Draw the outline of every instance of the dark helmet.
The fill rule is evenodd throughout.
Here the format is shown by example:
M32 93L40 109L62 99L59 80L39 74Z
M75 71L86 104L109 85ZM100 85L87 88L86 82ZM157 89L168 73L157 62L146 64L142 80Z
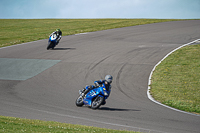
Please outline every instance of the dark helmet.
M112 83L112 81L113 77L111 75L107 75L106 74L105 79L108 83Z

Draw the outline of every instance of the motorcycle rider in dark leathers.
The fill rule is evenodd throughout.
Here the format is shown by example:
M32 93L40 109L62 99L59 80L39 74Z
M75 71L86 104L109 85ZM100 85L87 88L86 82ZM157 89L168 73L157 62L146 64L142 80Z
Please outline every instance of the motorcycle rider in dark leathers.
M85 95L86 94L91 90L95 88L97 88L103 84L105 85L105 89L110 92L111 90L111 85L113 77L110 75L106 75L105 78L105 80L99 80L94 82L94 85L91 85L87 87L87 85L82 91L78 92L81 94L82 93Z

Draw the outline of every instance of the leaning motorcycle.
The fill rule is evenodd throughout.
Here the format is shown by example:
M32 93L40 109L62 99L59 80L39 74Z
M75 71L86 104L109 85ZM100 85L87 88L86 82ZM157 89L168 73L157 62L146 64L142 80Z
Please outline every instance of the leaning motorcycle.
M79 92L80 94L76 100L76 106L81 107L84 105L91 107L93 109L98 109L100 106L105 104L106 102L105 100L109 97L110 91L106 90L105 86L103 83L102 86L100 86L91 90L86 94L85 94L80 91ZM86 86L86 90L88 87L90 86Z
M56 41L57 35L55 34L51 34L53 35L50 35L48 42L47 50L51 49L55 49L54 48L57 44L57 39Z

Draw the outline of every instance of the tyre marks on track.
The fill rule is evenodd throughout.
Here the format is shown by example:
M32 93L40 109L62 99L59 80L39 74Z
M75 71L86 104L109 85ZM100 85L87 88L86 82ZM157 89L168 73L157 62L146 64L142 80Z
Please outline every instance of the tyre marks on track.
M108 59L111 55L104 58L103 59L96 63L92 66L93 63L89 66L89 70L87 72L85 76L85 79L87 79L92 70L94 70L100 64L105 61L105 60ZM91 66L92 66L92 67ZM90 68L91 67L91 68Z
M124 63L126 64L123 64L118 73L116 79L116 83L117 87L120 91L121 92L129 98L133 100L135 100L123 91L120 85L120 76L122 72L122 71L124 68L128 63Z

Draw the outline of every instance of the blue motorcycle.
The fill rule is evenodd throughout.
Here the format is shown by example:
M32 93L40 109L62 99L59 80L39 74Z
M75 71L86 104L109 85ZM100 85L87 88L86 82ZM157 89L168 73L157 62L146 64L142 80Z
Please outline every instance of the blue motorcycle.
M49 38L47 49L48 51L51 47L51 49L55 49L54 48L57 44L57 39L56 41L57 35L56 34L52 34Z
M86 94L85 94L80 91L79 90L80 94L79 96L76 100L76 106L81 107L84 105L91 107L93 109L98 109L100 106L105 104L106 102L105 100L109 97L110 91L111 90L106 90L105 86L106 85L102 84L103 85L96 88L92 89ZM89 86L87 86L86 88L87 90Z

